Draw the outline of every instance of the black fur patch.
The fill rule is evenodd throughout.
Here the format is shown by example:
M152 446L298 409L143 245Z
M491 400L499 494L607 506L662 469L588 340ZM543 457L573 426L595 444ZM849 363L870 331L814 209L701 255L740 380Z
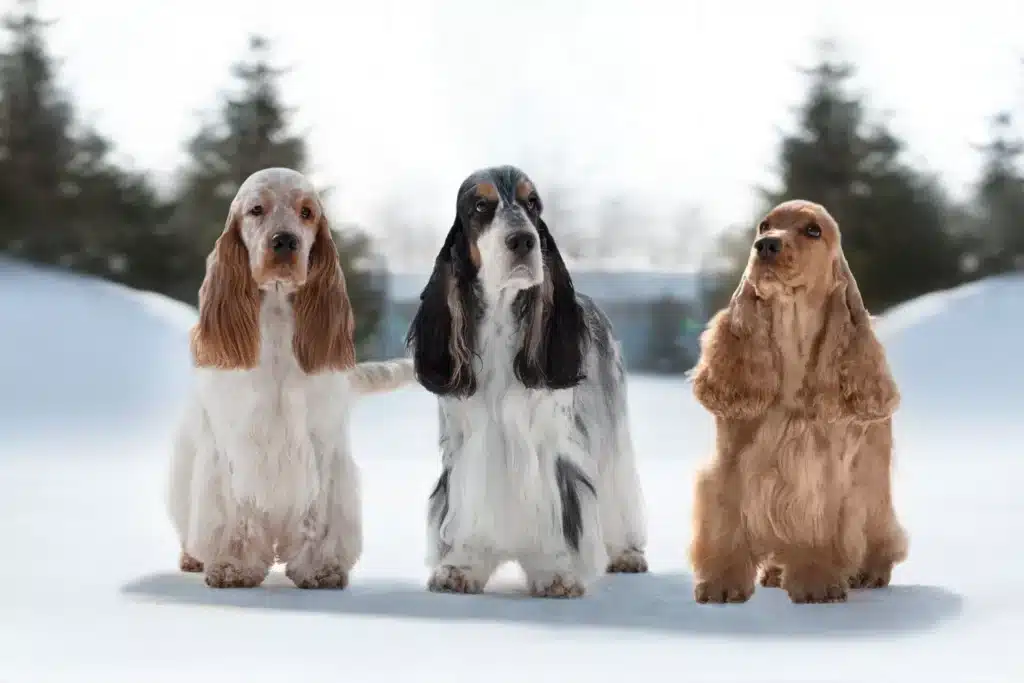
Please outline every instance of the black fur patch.
M562 528L564 537L569 547L575 552L579 552L579 543L583 528L582 513L580 499L580 486L589 489L590 493L596 496L595 488L589 479L574 463L563 457L558 457L555 466L556 480L561 500L562 512Z
M445 468L440 476L435 487L429 497L429 508L430 520L435 521L440 526L447 515L449 510L449 492L450 470Z

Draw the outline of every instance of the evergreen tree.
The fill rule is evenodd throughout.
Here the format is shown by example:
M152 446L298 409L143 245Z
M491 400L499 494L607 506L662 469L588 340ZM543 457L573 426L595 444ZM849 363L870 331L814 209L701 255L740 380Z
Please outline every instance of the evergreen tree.
M308 173L308 155L303 138L289 132L289 113L282 104L278 82L284 71L271 66L270 46L266 38L251 37L247 59L233 67L233 75L238 85L237 91L226 96L216 121L204 123L188 145L190 161L184 172L171 225L178 239L192 244L192 249L175 253L176 262L167 266L172 271L186 273L176 290L176 298L195 303L205 271L205 259L223 228L230 203L242 183L252 173L266 167L285 167ZM369 240L358 228L352 227L343 233L335 232L334 236L356 318L356 348L364 355L373 337L383 309L384 290Z
M825 44L818 64L805 72L810 81L807 98L798 113L798 131L783 138L780 146L779 189L763 191L759 215L783 200L799 198L824 204L840 224L844 250L869 309L874 313L921 294L962 282L961 261L962 244L947 229L950 205L937 181L913 169L902 160L904 144L883 124L870 124L860 98L850 93L848 83L854 73L853 66L835 57L830 44ZM716 288L715 301L720 305L731 294L727 281L734 287L746 258L734 258L745 243L748 250L757 221L754 217L744 229L746 239L725 240L732 252L732 273Z
M983 165L981 179L976 189L975 206L977 225L975 236L978 243L978 258L981 275L1024 269L1024 177L1020 165L1021 155L1024 150L1024 141L1015 133L1012 115L1008 112L1001 112L991 119L992 139L980 148L983 156Z
M8 45L0 57L0 248L14 255L37 261L56 263L67 248L68 230L64 222L70 189L67 185L69 167L75 155L75 142L72 135L72 110L68 99L56 84L55 66L46 48L44 31L52 22L40 20L35 1L19 0L17 12L4 17L3 26L8 35Z

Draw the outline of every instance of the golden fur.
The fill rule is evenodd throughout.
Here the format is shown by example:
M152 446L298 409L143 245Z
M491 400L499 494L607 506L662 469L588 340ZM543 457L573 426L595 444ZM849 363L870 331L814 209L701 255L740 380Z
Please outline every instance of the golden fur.
M701 356L694 373L694 393L699 402L715 416L716 449L712 462L698 474L690 555L696 574L695 598L700 602L745 602L753 592L758 565L763 566L762 585L780 585L794 602L830 602L846 600L847 588L887 586L893 566L906 558L907 538L895 516L891 496L892 417L901 399L842 249L838 225L823 206L796 199L776 206L759 226L755 245L763 248L770 239L779 251L765 259L753 248L746 270L728 306L712 318L701 340Z

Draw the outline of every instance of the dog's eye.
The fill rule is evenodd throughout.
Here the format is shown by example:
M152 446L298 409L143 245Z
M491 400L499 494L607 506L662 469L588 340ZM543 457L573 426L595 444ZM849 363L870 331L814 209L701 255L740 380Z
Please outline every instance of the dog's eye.
M758 232L761 233L765 232L769 228L769 224L767 220L763 220L759 225L758 228Z
M311 209L307 207L303 207L300 212L300 215L303 220L309 220L312 215Z
M815 223L811 223L805 227L805 233L808 237L815 238L821 238L821 230L819 226Z
M263 207L260 205L255 205L250 209L249 214L253 216L259 216L263 214Z
M481 199L476 202L475 207L475 211L478 213L485 213L489 207L489 203L485 200Z
M527 208L531 211L537 211L539 207L539 197L535 194L530 196L527 200L526 204Z

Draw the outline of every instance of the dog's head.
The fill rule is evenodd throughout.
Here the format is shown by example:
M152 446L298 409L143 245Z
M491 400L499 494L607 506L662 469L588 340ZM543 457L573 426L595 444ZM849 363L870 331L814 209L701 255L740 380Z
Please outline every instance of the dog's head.
M341 369L354 363L353 331L354 321L344 278L323 205L311 182L299 172L284 168L269 168L255 172L243 182L231 204L224 229L207 260L207 272L199 293L199 321L193 333L193 353L197 366L225 369L251 368L257 364L259 347L259 309L261 293L272 291L291 297L295 316L294 353L305 372L317 372L327 367Z
M538 189L524 172L510 165L477 170L465 179L457 192L454 221L435 261L435 268L421 296L421 303L406 340L414 349L418 379L425 388L439 395L471 396L477 388L472 362L476 352L477 327L487 305L494 305L506 292L513 295L513 306L521 326L523 344L515 359L515 376L530 388L564 388L574 386L581 380L585 323L568 270L542 217L543 205Z

